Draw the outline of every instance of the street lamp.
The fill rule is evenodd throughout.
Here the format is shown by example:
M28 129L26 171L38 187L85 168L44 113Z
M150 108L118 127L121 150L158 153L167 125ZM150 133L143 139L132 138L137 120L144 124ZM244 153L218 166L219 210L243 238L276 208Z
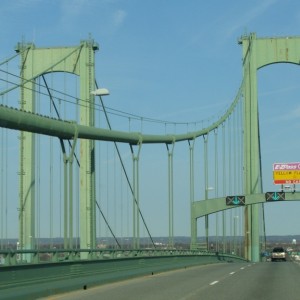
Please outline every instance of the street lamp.
M91 92L92 95L99 96L104 96L109 95L109 93L108 89L104 88L98 88L100 89L96 89L96 90Z
M100 101L103 108L103 111L108 125L110 130L111 130L111 127L106 110L102 99L102 96L106 96L110 94L108 89L104 88L99 88L94 91L91 91L91 95L98 96L99 96Z

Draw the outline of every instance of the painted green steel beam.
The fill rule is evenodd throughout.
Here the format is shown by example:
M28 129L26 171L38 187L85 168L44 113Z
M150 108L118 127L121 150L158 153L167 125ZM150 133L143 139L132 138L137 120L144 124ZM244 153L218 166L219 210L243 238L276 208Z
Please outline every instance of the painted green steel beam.
M257 75L256 60L257 56L256 39L256 34L251 34L248 39L242 41L243 49L244 95L245 99L244 110L244 194L254 194L262 192L262 182L260 161L259 136L258 107L257 84ZM247 232L250 232L245 244L245 254L246 258L257 263L260 259L259 238L259 205L256 204L245 208L245 237Z
M258 51L253 55L256 55L256 68L259 69L265 66L276 63L285 63L300 64L300 46L299 42L300 40L300 36L273 37L267 37L259 38L254 34L250 34L254 37ZM241 44L248 41L250 36L242 36L238 43ZM244 53L247 55L249 53Z
M36 173L35 175L37 162L35 158L36 154L36 138L34 133L20 131L19 148L19 227L19 245L20 249L35 249L36 234L35 231L36 227L35 223L36 219L35 217L36 207ZM36 112L36 96L34 92L36 83L35 80L30 81L26 81L25 78L32 77L33 72L32 68L34 55L32 53L23 51L20 56L20 82L21 86L20 93L20 109L32 112ZM28 254L21 259L31 261L32 257Z
M226 197L221 197L219 198L214 198L206 200L197 201L192 204L192 218L195 219L211 214L229 209L236 208L239 206L231 205L226 205ZM246 206L255 204L266 203L271 205L278 201L273 201L267 202L265 198L265 193L259 193L253 194L245 195L246 202ZM300 201L300 192L290 192L285 194L285 200L279 202L283 203L286 201Z
M15 49L18 55L22 55L26 56L30 53L31 57L33 52L35 57L34 69L31 75L18 85L14 85L14 86L0 92L0 96L7 94L12 91L20 87L25 84L33 81L37 78L47 73L54 72L67 72L79 75L80 73L79 69L78 64L80 53L83 47L85 42L83 41L79 46L73 47L64 47L42 48L37 48L34 44L30 43L29 44L19 43L18 44ZM48 55L41 54L47 50ZM56 60L52 59L56 56Z
M55 136L62 139L73 139L76 132L79 139L86 139L119 142L134 144L143 143L143 144L152 143L165 143L169 144L180 141L193 140L198 137L206 134L221 125L232 112L237 101L236 100L221 119L205 129L184 134L166 135L157 135L143 134L136 132L127 132L104 129L80 125L75 122L68 121L64 121L39 115L1 105L0 106L0 127L31 132L51 136Z

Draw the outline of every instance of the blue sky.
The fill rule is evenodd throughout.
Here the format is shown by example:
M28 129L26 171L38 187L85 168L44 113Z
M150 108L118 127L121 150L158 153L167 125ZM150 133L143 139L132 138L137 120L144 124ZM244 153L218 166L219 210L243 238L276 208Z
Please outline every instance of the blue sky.
M172 121L189 122L207 119L220 114L233 100L242 79L242 47L236 42L241 35L256 31L257 37L268 37L300 35L300 9L298 0L253 0L249 1L219 0L206 1L196 0L174 1L168 0L57 0L1 0L0 5L0 60L13 55L15 46L19 41L34 42L38 47L67 46L76 45L90 35L101 46L96 58L96 76L98 83L110 90L110 96L105 99L107 106L120 110L147 117ZM274 65L259 71L258 93L260 109L264 182L264 190L273 190L279 188L272 184L272 163L300 161L300 143L298 138L299 126L298 120L300 113L299 97L300 87L299 82L300 70L297 66L281 65ZM300 205L293 203L266 206L267 234L300 234L298 217ZM178 230L178 234L187 235L189 230L188 226L182 230Z

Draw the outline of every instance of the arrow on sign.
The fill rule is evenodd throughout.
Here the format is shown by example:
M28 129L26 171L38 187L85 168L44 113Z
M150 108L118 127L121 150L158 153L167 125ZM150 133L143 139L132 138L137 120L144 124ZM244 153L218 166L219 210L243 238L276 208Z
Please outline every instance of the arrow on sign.
M245 205L245 196L227 196L226 199L226 205Z
M240 202L240 201L237 196L234 196L234 198L232 202L234 205L238 205Z
M266 202L267 201L281 201L285 200L285 192L267 192L265 195Z

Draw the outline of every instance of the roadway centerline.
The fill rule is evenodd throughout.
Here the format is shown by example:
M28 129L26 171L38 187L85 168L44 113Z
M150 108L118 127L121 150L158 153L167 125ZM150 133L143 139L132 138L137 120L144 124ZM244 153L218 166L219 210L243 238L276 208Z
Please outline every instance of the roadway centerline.
M218 280L212 282L208 285L212 286L218 283L219 283L219 281L224 279L226 278L220 278L222 279ZM229 275L233 275L237 272L239 271L237 270L238 271L234 271L230 272ZM240 270L244 270L246 268L244 267L240 267ZM248 267L250 266L252 265L248 265Z

